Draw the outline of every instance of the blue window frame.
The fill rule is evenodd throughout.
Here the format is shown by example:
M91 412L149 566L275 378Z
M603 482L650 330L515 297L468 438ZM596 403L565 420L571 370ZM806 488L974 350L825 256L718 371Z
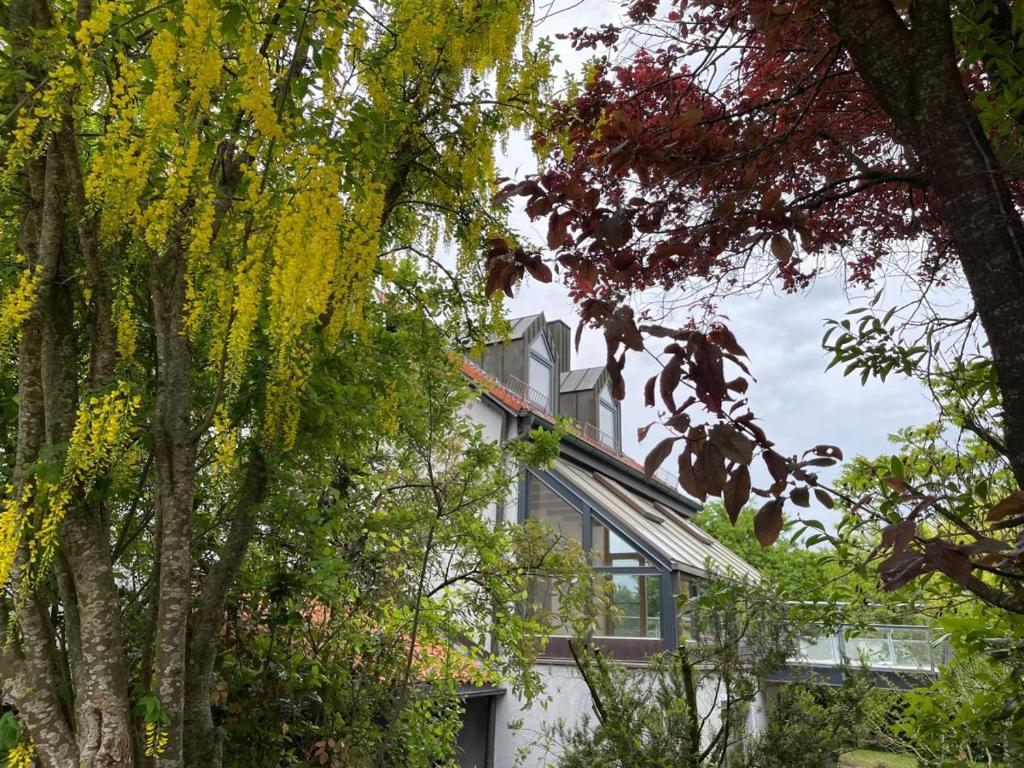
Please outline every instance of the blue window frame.
M606 615L594 617L594 636L601 637L660 638L666 648L675 648L678 637L673 573L664 557L633 536L616 522L613 511L604 510L554 473L543 470L526 469L522 477L519 495L519 519L542 519L568 538L578 541L585 552L602 588L608 590L613 608ZM550 584L538 582L532 590L531 598L546 609L557 613L557 601Z

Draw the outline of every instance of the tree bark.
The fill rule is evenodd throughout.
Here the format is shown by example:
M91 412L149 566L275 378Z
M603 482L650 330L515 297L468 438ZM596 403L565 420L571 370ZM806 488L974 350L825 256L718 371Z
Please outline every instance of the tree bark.
M18 441L14 477L16 498L22 503L26 470L38 459L46 438L46 425L43 356L46 295L54 277L59 240L59 219L55 201L59 177L52 148L42 161L30 163L26 171L25 189L29 196L22 222L21 244L28 247L29 262L40 271L40 288L30 314L23 325L19 351ZM21 632L21 642L5 654L13 664L13 674L6 686L33 737L40 763L46 768L78 765L78 751L73 732L58 694L58 673L52 662L50 636L41 618L40 606L25 581L27 558L23 548L12 582L13 592L23 598L16 619Z
M174 232L165 251L153 255L149 280L156 340L156 389L153 426L154 454L154 494L160 525L158 600L154 656L155 689L162 708L170 718L166 746L157 760L159 768L182 768L187 630L191 563L191 529L195 474L195 447L190 428L191 355L184 329L184 313L186 292L185 265L178 232Z
M267 470L262 456L257 452L250 458L243 483L240 489L229 531L217 562L213 564L205 580L198 606L189 625L186 701L184 728L188 736L185 745L185 763L188 768L213 768L222 764L221 744L213 720L210 701L219 632L222 625L228 593L237 576L249 544L256 530L257 512L265 497L267 488Z

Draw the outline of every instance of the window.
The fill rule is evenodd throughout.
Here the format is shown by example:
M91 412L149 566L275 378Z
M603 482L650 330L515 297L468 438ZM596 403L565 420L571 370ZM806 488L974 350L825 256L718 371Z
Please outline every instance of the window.
M527 513L528 519L541 521L552 527L565 539L582 545L583 519L579 511L563 499L542 482L528 475L527 486ZM560 616L560 596L551 579L541 577L532 579L529 585L528 603L532 606L531 610L545 614L554 614L556 621L552 628L553 635L572 635L571 628L559 622Z
M543 480L532 472L527 472L524 512L527 518L544 521L568 540L576 541L584 548L594 572L594 588L607 597L609 606L593 619L593 632L596 637L675 641L676 633L675 611L666 593L672 593L674 584L667 570L626 538L627 533L617 531L613 521L567 491L565 498L553 489L559 487L556 479ZM558 615L560 607L559 595L549 579L537 578L530 583L528 601L537 610ZM571 634L567 625L554 628L554 636ZM565 499L574 498L573 504Z
M601 572L599 576L601 588L606 590L610 600L609 611L597 619L595 631L598 636L612 637L661 638L661 588L662 576L608 572Z
M540 333L531 344L529 349L527 379L529 390L529 399L536 405L546 410L550 409L553 405L554 387L554 362L544 335Z
M606 384L599 395L598 426L601 442L613 448L617 447L618 439L617 419L618 413L616 404L607 385Z
M677 635L681 642L696 639L696 629L692 614L692 606L689 601L697 597L699 593L697 581L692 578L677 573L674 580L675 602L677 609L676 619L677 623Z

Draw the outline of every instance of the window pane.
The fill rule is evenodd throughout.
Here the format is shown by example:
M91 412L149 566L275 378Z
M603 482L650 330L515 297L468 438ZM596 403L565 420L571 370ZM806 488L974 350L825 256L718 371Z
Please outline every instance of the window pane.
M691 613L692 609L689 600L696 597L698 593L697 585L695 581L676 572L674 576L675 588L675 601L677 616L677 632L680 642L696 639Z
M598 573L599 584L609 590L611 609L596 621L596 632L597 636L655 638L661 637L661 577L656 575L616 574Z
M547 615L551 622L551 635L555 636L572 634L571 630L562 619L561 612L560 597L550 578L531 578L528 588L527 608L529 615L539 618L538 614Z
M616 435L616 413L614 405L610 402L602 398L600 402L599 415L599 424L600 440L607 445L614 447Z
M542 400L542 402L535 402L535 404L547 408L552 390L553 366L531 355L529 359L528 376L528 385L531 391L530 395L531 401Z
M643 566L647 565L643 555L611 530L595 519L592 523L592 565L605 567L624 566Z
M582 544L582 519L579 512L537 479L531 476L528 481L527 515L529 519L541 520L552 526L565 538Z

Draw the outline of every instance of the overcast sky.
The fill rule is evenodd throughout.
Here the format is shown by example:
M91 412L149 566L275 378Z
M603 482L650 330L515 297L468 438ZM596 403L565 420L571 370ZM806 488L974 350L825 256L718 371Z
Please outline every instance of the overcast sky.
M934 418L934 408L918 383L891 377L885 384L872 380L862 387L858 377L844 378L839 368L824 372L829 358L820 346L824 318L841 318L851 307L851 301L835 278L823 278L807 293L790 296L767 295L731 299L721 306L740 344L748 351L756 383L750 389L751 407L782 454L794 454L821 443L838 444L848 458L857 455L872 456L889 451L888 435L900 427L924 424ZM655 363L643 354L629 353L625 370L627 396L622 405L624 450L640 459L657 439L653 431L643 446L637 442L636 429L654 419L653 409L644 408L642 391L645 380L655 372ZM548 319L562 319L575 329L579 315L561 284L543 285L527 279L507 306L510 318L543 311ZM615 20L622 4L605 0L586 0L570 12L554 15L540 30L548 36L575 26L590 26ZM518 178L535 169L535 162L524 138L511 141L501 165L506 175ZM600 333L588 331L571 367L604 365L605 349ZM569 49L564 42L556 41L556 50L562 58L562 69L577 71L584 58ZM531 235L536 243L544 243L544 232L521 215L513 221L519 232ZM827 511L818 509L820 519L829 519Z

